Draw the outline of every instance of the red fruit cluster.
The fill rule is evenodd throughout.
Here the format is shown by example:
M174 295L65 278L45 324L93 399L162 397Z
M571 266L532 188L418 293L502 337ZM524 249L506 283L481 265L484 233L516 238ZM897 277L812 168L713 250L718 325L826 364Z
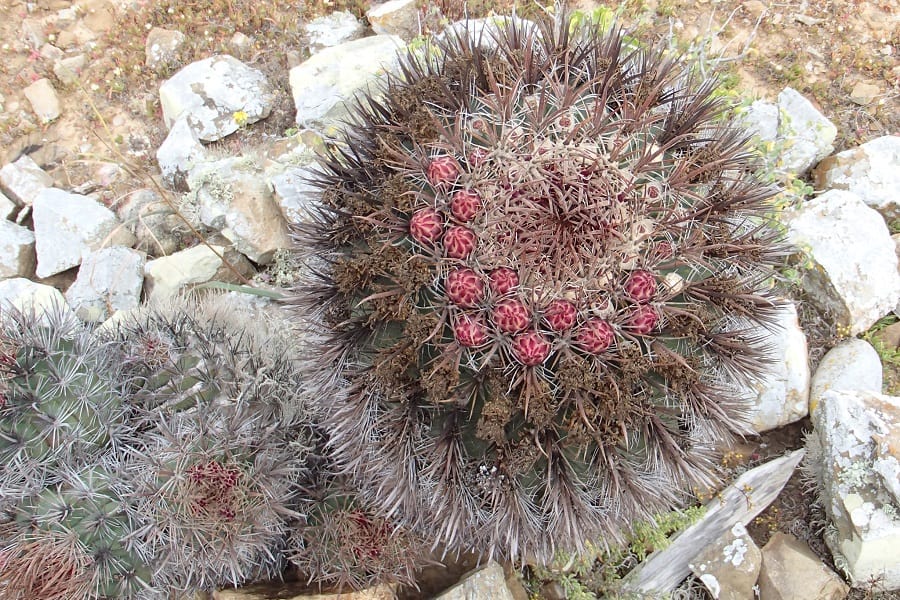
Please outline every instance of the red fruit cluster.
M626 293L631 300L640 304L644 304L648 302L655 296L657 284L653 274L644 270L639 270L631 273L625 285L625 289Z
M467 268L459 268L450 272L447 278L446 287L446 293L449 300L458 306L464 308L475 308L484 298L484 284L479 276L474 270Z
M531 321L531 316L528 310L523 303L515 299L506 299L497 304L493 311L492 317L495 324L503 333L517 333L527 328Z
M197 514L209 516L213 514L226 520L232 520L236 517L234 489L237 485L242 472L235 466L226 467L215 461L194 465L187 471L188 479L193 485L193 493L192 506Z
M569 329L574 325L577 317L577 312L575 306L570 302L562 299L558 299L553 301L549 304L544 312L544 318L550 329L557 332L561 332Z
M585 322L579 329L576 338L576 344L585 351L591 354L599 354L605 351L611 346L614 339L614 332L612 327L607 321L597 318L592 318Z
M551 348L550 342L542 335L535 331L530 331L519 335L514 338L512 348L513 353L519 362L527 366L535 366L541 364L549 355Z

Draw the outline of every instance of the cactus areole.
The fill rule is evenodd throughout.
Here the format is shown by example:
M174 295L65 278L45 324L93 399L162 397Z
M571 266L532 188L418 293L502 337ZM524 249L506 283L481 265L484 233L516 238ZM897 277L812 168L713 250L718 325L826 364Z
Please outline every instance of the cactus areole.
M316 280L299 290L298 307L318 318L323 332L310 353L321 375L318 396L329 398L332 445L342 465L359 478L376 505L444 545L515 558L548 558L559 550L578 550L586 540L614 539L632 521L674 507L691 487L714 484L713 444L746 429L740 383L763 369L768 350L759 341L758 326L771 324L779 306L770 293L772 268L786 253L765 215L775 190L760 180L746 148L747 135L731 124L713 93L715 82L701 80L670 57L639 45L616 30L605 32L562 16L537 23L510 20L480 40L448 33L436 46L411 52L378 94L360 100L345 141L323 158L322 198L311 223L299 225L299 248L310 256Z

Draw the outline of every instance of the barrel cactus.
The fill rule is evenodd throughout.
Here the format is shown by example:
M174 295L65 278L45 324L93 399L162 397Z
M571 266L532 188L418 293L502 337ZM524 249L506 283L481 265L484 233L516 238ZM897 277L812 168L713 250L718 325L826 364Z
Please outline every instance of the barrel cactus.
M103 454L109 447L121 444L130 430L126 422L125 409L117 389L117 367L106 347L97 344L71 313L58 308L42 316L9 308L0 312L0 498L7 501L30 494L56 482L64 469L84 467Z
M301 376L285 332L267 330L265 318L218 296L200 300L176 299L164 305L148 306L120 321L108 339L126 375L124 390L139 434L127 452L126 470L133 500L128 505L129 516L142 525L139 532L154 558L152 584L160 589L208 589L281 575L284 546L290 525L300 523L300 477L304 475L315 416L307 404L300 402Z
M312 391L329 405L328 426L339 465L357 478L382 515L397 516L438 544L509 557L547 559L558 550L580 550L583 540L615 540L629 522L671 509L692 487L716 484L713 446L747 430L743 383L763 370L769 355L758 326L771 326L779 306L772 290L773 269L787 253L767 215L774 190L757 175L745 134L729 120L712 81L700 79L666 54L637 44L616 30L605 31L563 15L533 23L512 20L498 26L496 35L447 34L435 46L410 52L382 89L358 101L344 139L324 155L316 182L322 193L309 222L298 225L298 245L315 275L297 290L297 310L322 326L308 354L319 381Z
M86 600L98 598L161 598L166 594L150 590L149 548L140 537L137 524L126 511L126 498L117 487L121 483L117 472L121 462L117 457L108 456L79 471L64 465L56 475L58 482L20 501L11 513L13 519L0 526L0 597L18 600L35 598L61 600Z

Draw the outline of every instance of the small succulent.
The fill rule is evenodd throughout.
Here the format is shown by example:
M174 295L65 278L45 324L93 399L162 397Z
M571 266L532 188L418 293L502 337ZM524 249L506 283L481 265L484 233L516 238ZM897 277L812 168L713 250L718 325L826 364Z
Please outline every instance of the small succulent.
M409 53L384 88L358 101L348 133L322 158L321 198L310 223L298 225L298 243L316 276L297 290L299 309L322 326L309 352L314 371L321 375L312 393L328 402L331 445L341 467L358 479L380 515L396 517L439 544L514 557L547 559L559 550L578 550L586 539L617 539L629 522L671 509L691 487L715 482L713 445L748 430L740 384L765 369L768 353L756 328L773 324L779 306L771 287L773 269L788 252L766 217L774 189L761 180L746 145L749 136L728 120L712 80L701 80L667 54L640 46L617 30L603 31L563 15L536 23L508 20L491 40L450 33L429 50Z
M125 390L140 434L129 450L126 469L133 497L128 509L132 518L141 524L139 536L146 542L154 559L153 585L163 588L190 590L237 585L255 578L279 576L283 565L282 552L289 526L299 520L299 481L305 470L315 413L298 400L302 382L286 334L266 331L264 319L219 297L199 301L183 300L145 308L119 322L110 340L128 378Z

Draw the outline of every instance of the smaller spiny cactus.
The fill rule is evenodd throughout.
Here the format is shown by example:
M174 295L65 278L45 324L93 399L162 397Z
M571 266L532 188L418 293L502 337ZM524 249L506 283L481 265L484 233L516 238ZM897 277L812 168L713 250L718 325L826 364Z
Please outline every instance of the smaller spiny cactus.
M63 466L58 476L58 483L20 501L12 512L13 520L3 525L0 536L0 598L12 600L29 600L33 598L64 598L74 600L102 598L148 598L149 571L146 565L150 558L127 511L115 471L121 461L109 455L91 467L78 471ZM50 559L69 571L50 572Z
M139 429L139 437L129 450L127 469L135 497L129 508L134 519L142 523L141 534L155 558L153 584L161 587L190 590L240 584L255 578L279 576L283 566L282 552L289 525L298 520L299 480L304 471L314 413L296 399L302 384L286 336L266 333L260 320L219 296L196 301L185 299L162 306L150 306L120 322L110 339L127 374L126 395Z
M0 313L0 494L6 499L23 496L55 483L63 470L87 466L110 447L121 443L129 429L125 419L125 410L117 389L118 369L105 346L97 343L70 312L59 309L50 311L40 318L10 308Z

